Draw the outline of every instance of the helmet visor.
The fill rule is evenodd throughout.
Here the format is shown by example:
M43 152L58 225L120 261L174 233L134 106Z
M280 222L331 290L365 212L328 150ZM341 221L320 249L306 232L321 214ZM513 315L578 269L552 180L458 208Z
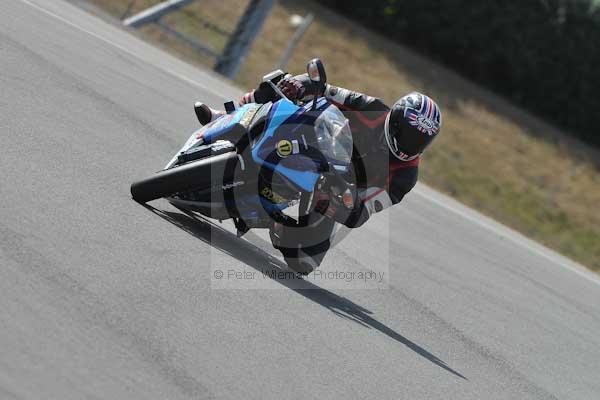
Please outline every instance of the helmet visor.
M405 161L416 158L419 154L420 155L431 141L431 137L426 134L420 132L414 127L409 124L405 121L399 121L390 125L386 124L386 138L391 152L398 158Z

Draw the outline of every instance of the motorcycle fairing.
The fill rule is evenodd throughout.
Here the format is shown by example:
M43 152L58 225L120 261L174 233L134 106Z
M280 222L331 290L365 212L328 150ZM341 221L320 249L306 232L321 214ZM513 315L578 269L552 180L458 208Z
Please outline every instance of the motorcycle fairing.
M238 124L242 124L253 117L262 105L254 103L250 103L239 108L233 113L225 115L193 132L181 149L177 153L169 162L164 169L172 167L177 161L178 155L187 151L194 146L201 144L209 144L215 142L221 137L235 128Z
M284 165L287 159L277 153L277 146L281 141L291 142L300 140L295 130L307 125L302 123L303 116L310 108L310 103L302 107L297 106L288 100L282 99L274 104L270 111L271 118L265 131L252 150L252 159L259 165L263 165L286 178L301 190L308 193L312 192L320 174L315 171L315 162L308 157L295 157L294 168ZM319 109L329 103L322 98L319 102Z
M315 136L313 124L316 117L330 105L324 97L317 101L316 111L311 110L312 102L299 107L284 98L272 104L262 105L253 103L242 106L234 112L224 116L194 132L185 144L166 167L176 166L178 156L197 146L215 144L237 128L249 129L257 117L267 118L263 133L257 135L251 149L251 156L256 165L265 167L288 182L288 186L308 193L312 192L320 175L318 166L308 153L309 145L314 145ZM238 193L235 198L225 199L223 205L228 204L227 208L235 207L244 219L263 219L271 213L284 210L294 201L278 195L278 189L270 188L271 192L266 195L260 192L265 187L257 187L258 192L246 194ZM294 157L280 157L277 153L277 143L283 140L302 142L302 151L294 152ZM197 201L197 209L215 215L214 203L210 208Z

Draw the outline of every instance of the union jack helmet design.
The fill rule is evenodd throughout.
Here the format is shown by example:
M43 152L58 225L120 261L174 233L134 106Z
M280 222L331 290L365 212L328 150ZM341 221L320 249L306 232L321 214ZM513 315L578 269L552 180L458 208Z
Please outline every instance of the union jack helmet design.
M399 99L392 107L386 119L385 123L384 132L387 144L391 153L397 158L403 161L410 161L421 155L426 148L435 138L440 132L442 119L439 106L429 97L421 93L413 92Z

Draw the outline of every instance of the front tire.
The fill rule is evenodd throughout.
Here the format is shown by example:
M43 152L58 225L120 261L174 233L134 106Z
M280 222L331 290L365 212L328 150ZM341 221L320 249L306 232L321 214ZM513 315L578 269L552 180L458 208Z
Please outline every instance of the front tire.
M133 200L140 203L144 203L181 192L198 188L212 187L214 185L221 185L229 179L236 164L238 159L236 151L230 152L195 161L179 166L161 171L145 179L137 181L132 184L130 189Z

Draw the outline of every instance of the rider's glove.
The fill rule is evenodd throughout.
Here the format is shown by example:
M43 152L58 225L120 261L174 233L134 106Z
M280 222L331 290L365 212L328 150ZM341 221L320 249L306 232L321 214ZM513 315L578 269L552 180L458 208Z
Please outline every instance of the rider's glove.
M304 98L305 88L301 81L294 77L288 74L284 78L279 81L277 85L278 87L288 99L293 101Z
M245 93L240 99L239 101L239 105L241 106L249 103L253 103L255 102L254 91L253 89L253 91Z

